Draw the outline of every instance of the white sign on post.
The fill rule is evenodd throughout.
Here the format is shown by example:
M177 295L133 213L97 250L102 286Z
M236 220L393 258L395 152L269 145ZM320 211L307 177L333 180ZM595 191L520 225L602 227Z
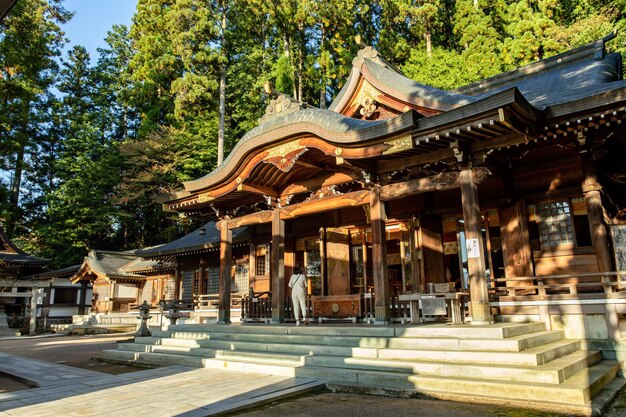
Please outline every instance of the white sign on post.
M472 239L467 239L466 242L467 255L468 259L479 258L480 256L480 250L479 243L478 239L474 238Z

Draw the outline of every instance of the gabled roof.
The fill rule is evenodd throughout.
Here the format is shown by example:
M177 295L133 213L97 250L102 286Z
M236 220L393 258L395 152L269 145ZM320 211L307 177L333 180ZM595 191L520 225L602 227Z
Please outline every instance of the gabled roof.
M419 112L428 115L447 111L474 102L476 98L456 92L451 92L422 84L404 76L400 71L384 60L376 50L370 47L362 48L353 62L351 74L341 90L328 108L336 112L351 116L349 108L362 92L364 83L371 85L379 92L389 97L400 101ZM396 109L401 113L407 109Z
M108 280L116 280L139 281L146 279L146 275L139 273L144 272L172 269L172 265L161 265L154 261L147 261L137 256L134 251L123 252L99 250L91 250L85 258L83 262L78 269L69 279L74 283L81 280L90 280L97 278Z
M174 241L151 248L136 250L136 255L146 258L152 258L167 257L206 250L208 249L219 248L220 242L220 234L215 222L209 222L188 234ZM242 242L248 240L248 234L246 228L233 229L233 242Z

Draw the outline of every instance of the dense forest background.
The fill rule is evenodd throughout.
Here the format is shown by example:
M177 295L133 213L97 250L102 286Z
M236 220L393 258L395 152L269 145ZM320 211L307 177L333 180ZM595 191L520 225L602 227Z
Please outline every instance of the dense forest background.
M0 173L0 223L23 249L52 260L51 266L58 267L79 263L89 248L126 250L162 243L190 230L198 221L163 212L155 196L181 188L181 182L207 174L224 156L218 152L218 142L223 142L226 154L246 131L255 126L268 101L261 85L268 79L277 89L316 106L327 107L350 73L352 59L363 44L372 45L413 80L448 90L567 50L618 31L618 37L609 44L611 49L626 53L625 0L139 0L131 27L113 26L106 37L107 47L91 58L84 47L77 46L60 56L65 40L62 25L73 17L60 0L20 0L6 19L0 23Z

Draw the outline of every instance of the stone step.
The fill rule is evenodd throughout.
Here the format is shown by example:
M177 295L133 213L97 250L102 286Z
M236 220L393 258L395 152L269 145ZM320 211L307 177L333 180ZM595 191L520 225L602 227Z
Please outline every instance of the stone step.
M518 352L514 351L474 351L431 349L370 348L282 343L282 338L276 339L276 343L236 342L215 340L163 339L155 338L135 338L138 351L150 351L143 346L149 345L162 346L158 350L165 351L169 346L174 350L202 352L206 355L209 350L223 350L269 352L286 354L311 355L309 354L365 358L391 359L438 362L465 362L477 364L503 364L535 366L546 363L580 349L580 341L570 340L558 340ZM131 349L124 344L120 344L120 349Z
M388 359L400 359L424 361L445 361L464 362L478 364L482 363L524 365L534 366L543 364L572 353L580 349L580 341L574 340L561 340L518 352L502 352L427 350L354 348L352 356L357 357Z
M416 326L398 325L394 326L376 327L369 325L319 325L313 324L308 326L278 325L230 324L232 325L207 324L201 325L189 324L170 326L168 330L173 338L185 338L190 339L205 338L207 333L224 333L278 335L307 335L315 337L331 336L364 337L412 337L429 338L433 337L463 339L503 339L546 330L544 323L497 323L493 325L482 326L476 325L453 325L440 323Z
M193 342L203 343L207 340L233 342L246 342L264 344L295 344L374 348L413 349L442 349L488 351L519 351L562 339L563 331L543 331L525 335L521 335L503 339L463 339L439 337L430 338L416 337L395 337L391 338L381 337L337 336L323 336L292 334L278 335L247 332L243 333L229 332L190 332L173 332L173 338L163 339L162 344L193 346ZM266 350L264 347L259 350Z
M350 356L353 352L352 347L427 350L460 350L517 352L552 342L562 340L564 334L560 331L547 331L505 339L485 340L473 339L465 340L440 338L436 339L414 338L375 338L341 337L335 338L327 337L317 338L310 336L282 336L278 338L274 336L251 334L212 333L208 335L209 339L188 339L176 338L136 337L135 342L145 344L157 344L167 346L204 347L219 349L270 351L305 354L310 353L340 356Z
M532 382L485 380L470 378L460 378L407 374L380 371L345 369L308 366L297 370L297 376L320 379L330 382L342 384L357 385L361 387L374 387L380 390L419 392L427 394L436 393L448 397L455 394L474 398L481 397L502 400L540 401L546 403L581 406L587 404L595 393L599 392L603 387L615 378L620 364L615 361L603 361L590 368L582 371L559 385Z
M305 359L306 366L393 372L422 375L463 378L531 382L550 384L559 384L584 369L597 363L601 360L601 353L597 351L587 351L581 350L543 365L534 366L495 365L491 364L475 365L465 363L394 360L325 356L310 356Z
M396 328L396 336L407 337L422 337L426 338L439 337L443 337L465 339L504 339L531 333L542 332L546 330L544 323L497 323L492 325L461 325L439 324L415 326L407 327L403 329Z
M144 345L132 343L119 343L118 350L145 353L167 354L191 356L195 356L203 358L213 358L234 361L264 363L268 363L293 366L298 365L303 365L305 355L297 355L284 353L249 351L197 348L155 345Z
M279 335L282 337L290 335L295 336L308 336L312 337L335 336L362 337L395 337L396 327L383 327L361 326L352 327L332 325L328 326L313 325L296 327L292 325L280 325L266 326L246 324L239 324L225 325L211 324L209 325L191 325L171 326L167 329L171 334L173 338L186 338L190 339L199 338L205 338L208 333L222 334L226 333L243 335L248 334L261 334L269 336L274 336Z
M303 365L300 363L296 364L287 360L287 361L274 360L263 363L251 358L242 356L235 358L224 357L214 358L205 357L181 354L144 352L137 352L121 350L103 350L101 354L97 359L101 360L147 366L171 366L178 365L183 366L213 368L214 369L226 369L232 371L248 373L259 373L294 377L297 376L296 370Z

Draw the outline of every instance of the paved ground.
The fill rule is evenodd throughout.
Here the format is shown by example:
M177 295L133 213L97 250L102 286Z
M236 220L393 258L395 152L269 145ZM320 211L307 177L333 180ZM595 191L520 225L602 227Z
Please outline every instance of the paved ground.
M115 349L118 341L131 339L133 334L105 334L103 335L71 336L37 337L23 337L7 339L0 339L0 352L72 366L112 374L131 372L146 369L136 367L95 362L90 359L96 353L105 349Z
M41 339L0 340L0 370L28 373L41 384L42 388L8 392L16 382L0 378L0 416L89 416L93 415L126 416L142 415L191 417L208 415L233 407L247 406L261 401L267 405L232 415L254 417L258 416L305 417L333 416L338 417L402 416L519 417L552 416L541 412L504 408L500 406L458 403L429 399L401 399L351 394L337 394L318 392L287 399L281 397L314 387L307 380L235 373L214 370L173 367L148 370L132 367L100 368L88 359L102 349L112 348L116 340L128 339L127 335L100 335L94 336L45 338ZM604 417L626 417L626 388L620 394ZM93 371L105 370L117 376ZM39 358L47 359L48 363L38 361ZM230 394L234 391L239 392L235 397Z
M38 383L41 387L0 394L0 417L21 416L27 417L60 416L75 417L82 416L170 416L199 417L244 407L261 402L275 400L287 395L308 391L321 384L310 379L238 373L218 370L189 368L180 366L166 367L116 375L112 375L0 353L0 371L18 374Z

